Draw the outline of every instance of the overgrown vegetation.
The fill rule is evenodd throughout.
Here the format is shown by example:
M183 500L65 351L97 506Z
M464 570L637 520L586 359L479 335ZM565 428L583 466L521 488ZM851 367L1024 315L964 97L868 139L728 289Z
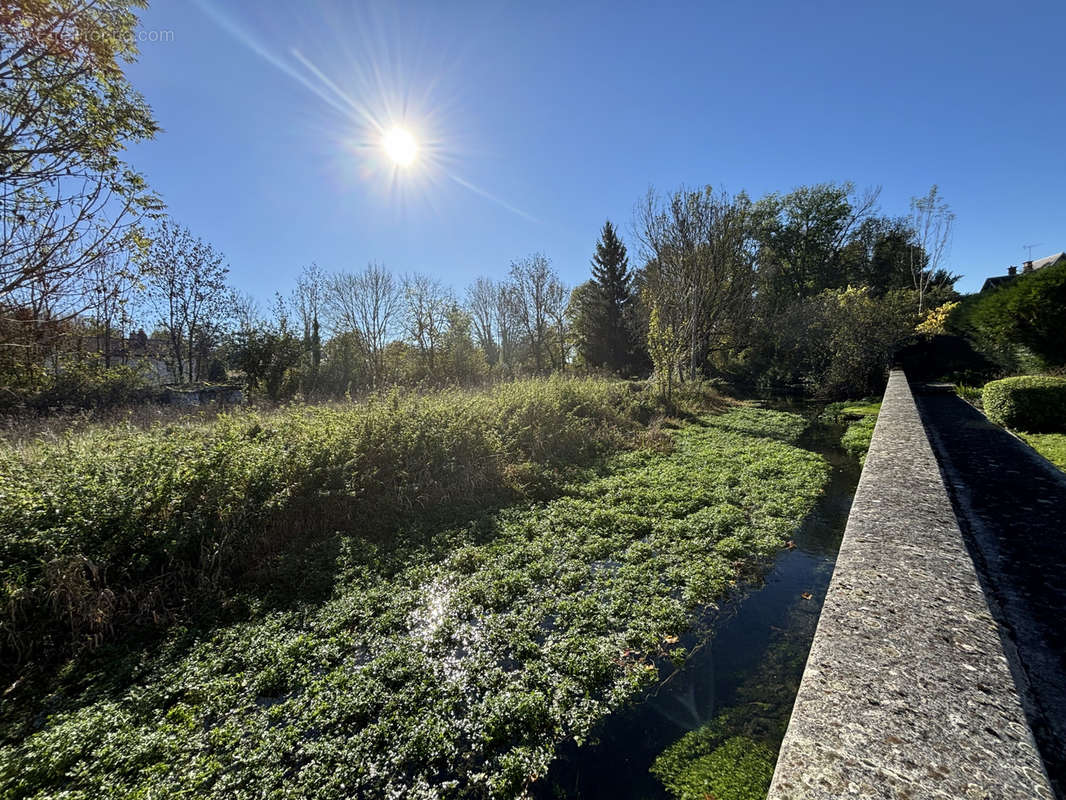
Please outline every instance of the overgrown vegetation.
M80 654L52 678L29 676L4 705L0 792L10 797L135 797L193 794L203 797L514 796L545 771L560 740L587 737L604 716L654 682L660 664L685 658L675 640L701 609L762 568L816 501L829 470L823 459L794 445L806 422L795 414L744 407L649 431L636 424L657 411L647 395L621 383L555 380L505 386L486 394L447 393L423 399L396 396L353 409L301 409L274 415L236 415L209 426L148 432L98 432L84 439L5 453L5 519L9 603L36 597L37 624L54 612L41 588L59 577L47 565L72 562L82 577L68 586L107 579L81 598L128 594L164 613L143 591L153 576L212 569L224 577L238 561L270 578L233 585L228 608L211 618L171 626L162 639L123 639ZM303 552L279 557L280 539L300 538ZM19 524L36 533L22 542L9 534ZM644 446L601 458L627 440ZM71 486L46 499L44 486ZM97 631L86 616L78 635ZM86 559L117 571L88 570Z
M1066 377L1031 375L1004 379L987 383L981 393L982 407L991 421L1017 431L1022 438L1039 453L1062 470L1066 471L1066 383Z
M699 613L760 571L815 502L829 471L823 459L798 447L802 417L725 402L702 382L710 376L837 397L878 389L893 350L912 337L926 302L952 299L954 278L938 263L952 216L933 188L908 221L879 215L875 192L856 197L851 184L806 186L756 201L705 187L647 198L637 217L642 259L630 269L625 245L610 222L603 226L590 280L571 293L542 252L513 260L503 280L477 278L462 297L427 273L399 274L376 262L324 271L312 263L267 313L229 287L225 255L173 220L121 152L158 131L148 106L123 75L134 58L142 0L56 1L0 13L0 129L15 132L0 143L0 407L10 434L0 448L0 648L6 689L0 716L0 797L514 797L544 774L560 741L590 737L602 718L655 682L661 666L685 661L678 637ZM773 755L768 741L723 728L717 740L701 737L694 769L672 789L746 798L766 781ZM93 424L94 414L159 398L162 383L223 382L233 377L263 409L169 419L159 424ZM63 433L14 417L90 411ZM656 378L649 385L547 376L597 371Z
M1005 373L1036 372L1066 365L1066 343L1062 335L1066 320L1066 263L1020 275L1002 287L967 296L953 312L948 322L949 328L967 337Z
M858 458L863 464L870 445L881 405L880 401L865 400L840 402L829 405L823 413L830 418L846 423L846 428L841 440L842 447L850 454Z
M1028 375L993 381L985 385L982 391L982 407L990 420L1006 427L1032 432L1054 432L1066 429L1066 377L1039 375Z
M276 561L339 528L375 538L402 514L441 503L476 500L503 491L535 494L539 485L619 444L662 408L642 387L615 382L558 378L506 384L482 393L444 392L428 395L395 393L354 406L298 407L271 414L223 414L212 425L176 424L144 431L128 426L92 428L58 440L0 449L0 557L3 585L2 652L6 661L39 658L59 642L96 642L132 621L174 616L189 599L205 593L216 600L229 596L231 584L252 572L266 579ZM690 392L680 403L700 399Z
M0 412L15 415L32 414L41 415L73 410L100 410L161 400L163 392L149 382L141 371L129 365L106 366L100 358L90 358L71 362L63 371L52 371L36 366L10 373L8 385L0 386Z

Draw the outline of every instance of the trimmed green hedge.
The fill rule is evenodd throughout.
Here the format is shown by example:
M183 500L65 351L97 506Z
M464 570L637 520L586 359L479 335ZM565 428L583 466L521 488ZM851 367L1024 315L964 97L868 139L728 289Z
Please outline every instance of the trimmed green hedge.
M985 385L982 391L982 404L989 419L1003 426L1026 431L1051 431L1066 430L1066 377L1042 376L1021 376L994 381Z

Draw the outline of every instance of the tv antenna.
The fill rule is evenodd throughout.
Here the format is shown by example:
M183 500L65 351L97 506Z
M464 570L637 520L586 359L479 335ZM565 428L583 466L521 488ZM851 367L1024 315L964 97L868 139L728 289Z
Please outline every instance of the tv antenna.
M1035 247L1040 246L1044 243L1035 243L1033 244L1022 245L1022 249L1027 249L1029 258L1028 260L1032 261L1032 249Z

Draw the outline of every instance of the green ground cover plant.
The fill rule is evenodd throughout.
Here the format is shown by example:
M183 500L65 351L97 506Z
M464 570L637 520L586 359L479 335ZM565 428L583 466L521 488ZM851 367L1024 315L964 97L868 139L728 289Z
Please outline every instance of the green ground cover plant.
M866 399L859 401L845 401L829 405L823 413L828 418L846 423L846 428L840 443L848 453L855 456L863 463L871 441L881 405L880 401Z
M241 480L227 490L193 479L195 502L170 504L178 482L164 469L151 499L122 496L130 476L107 459L95 477L121 511L105 527L89 525L102 503L60 526L44 527L28 544L6 539L26 564L47 546L175 562L209 543L222 552L226 535L255 527L277 536L268 517L255 515L250 497L276 515L312 485L319 506L341 492L348 513L331 516L332 533L306 541L299 559L284 558L268 572L273 595L247 583L231 591L231 610L209 621L179 617L168 628L114 640L72 657L61 671L14 688L0 715L0 795L7 797L515 797L546 771L559 742L592 736L599 721L655 683L660 670L686 658L676 639L701 611L762 570L817 500L829 473L824 459L795 445L806 424L800 415L741 406L649 431L632 422L656 412L626 384L544 382L508 404L472 398L452 412L442 400L420 408L418 435L395 422L410 401L394 398L350 427L346 412L305 408L279 418L239 417L153 439L121 432L118 445L141 448L152 464L190 452ZM5 469L61 471L60 457L45 448L5 455ZM135 512L160 524L135 545L124 527ZM284 515L295 536L322 520L303 505L305 517ZM405 454L359 461L370 441ZM745 776L762 768L743 759L736 768ZM244 441L274 443L245 453ZM487 488L509 490L488 503ZM504 448L512 456L481 461ZM622 449L621 430L637 449ZM390 435L369 436L381 424Z
M504 384L482 392L445 391L427 395L397 392L362 403L336 406L297 406L274 413L240 412L143 429L129 425L93 427L0 449L0 660L8 665L41 659L54 650L96 644L139 623L181 618L190 604L224 605L249 578L268 585L301 552L338 530L373 540L387 533L402 516L457 501L476 502L495 496L535 496L565 473L631 441L662 407L641 385L615 381L553 378ZM716 402L716 395L693 390L678 403Z
M650 770L675 800L704 800L708 795L725 800L764 800L769 789L778 751L785 734L818 619L806 604L810 601L802 599L791 608L785 625L772 629L766 655L755 669L744 672L735 693L727 697L709 722L684 734L657 757Z
M729 719L727 715L686 735L658 758L652 770L664 783L671 795L679 800L704 800L709 796L722 800L762 800L766 796L773 774L777 753L764 743L741 736L728 736Z

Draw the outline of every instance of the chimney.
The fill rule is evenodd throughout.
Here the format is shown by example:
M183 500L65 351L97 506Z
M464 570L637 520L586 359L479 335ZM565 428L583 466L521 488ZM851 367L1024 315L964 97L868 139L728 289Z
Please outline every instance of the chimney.
M1018 270L1017 266L1012 265L1008 267L1008 277L1016 277Z
M1023 273L1029 273L1033 271L1033 261L1030 260L1023 262Z

